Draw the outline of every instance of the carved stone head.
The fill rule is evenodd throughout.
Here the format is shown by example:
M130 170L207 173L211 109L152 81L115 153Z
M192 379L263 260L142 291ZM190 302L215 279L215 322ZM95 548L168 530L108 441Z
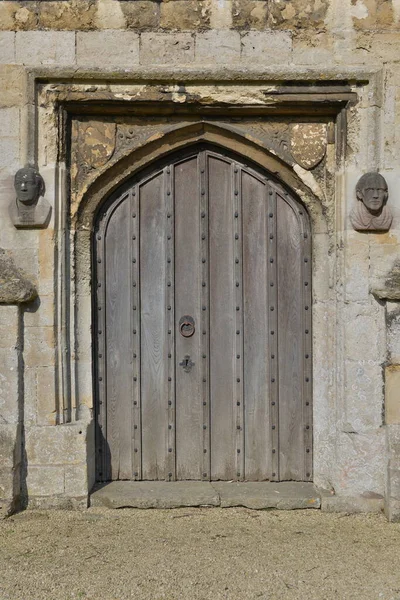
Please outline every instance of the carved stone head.
M31 205L37 202L40 196L43 196L45 187L43 178L33 166L27 166L18 170L15 176L14 185L18 201L26 205Z
M357 199L363 202L365 206L371 214L376 215L380 214L381 210L388 200L388 188L385 178L380 174L375 172L371 172L363 175L359 180L356 187L356 191Z
M363 175L359 180L356 186L357 205L353 209L350 214L350 220L354 229L358 231L389 231L393 218L391 211L386 205L388 198L388 187L385 178L380 174L376 172L370 172Z

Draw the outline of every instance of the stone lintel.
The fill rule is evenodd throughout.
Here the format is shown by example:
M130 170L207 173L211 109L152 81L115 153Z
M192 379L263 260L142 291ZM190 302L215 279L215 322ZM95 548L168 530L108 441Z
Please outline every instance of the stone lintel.
M203 65L188 67L157 65L159 66L134 66L128 69L105 67L90 68L85 67L44 66L26 69L29 79L34 82L42 81L48 83L62 80L67 81L87 80L106 81L111 84L121 81L134 83L136 81L144 83L195 81L201 82L226 83L244 82L265 83L284 81L287 89L287 81L310 81L314 86L316 81L327 82L341 82L346 81L358 84L366 84L381 74L380 67L373 68L357 67L324 68L309 66L303 67L286 65L262 66L245 65L228 68L224 66L208 67Z

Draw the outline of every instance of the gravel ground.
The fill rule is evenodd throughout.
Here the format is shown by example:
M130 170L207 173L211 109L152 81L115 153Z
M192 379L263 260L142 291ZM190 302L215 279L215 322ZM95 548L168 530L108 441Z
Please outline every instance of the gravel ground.
M0 600L50 600L89 599L93 600L158 599L212 600L227 599L292 599L339 600L343 599L400 600L400 524L389 524L382 515L326 514L316 510L294 511L252 511L245 509L200 508L196 509L150 510L93 508L83 512L55 511L29 511L14 516L0 523Z

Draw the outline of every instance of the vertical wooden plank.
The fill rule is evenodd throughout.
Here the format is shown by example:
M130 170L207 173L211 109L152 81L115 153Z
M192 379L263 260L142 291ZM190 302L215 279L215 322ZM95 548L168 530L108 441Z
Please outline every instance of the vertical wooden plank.
M167 218L166 201L163 172L159 172L140 186L140 250L141 260L140 264L141 296L141 411L142 433L142 478L150 480L166 479L166 452L168 424L167 413L168 407L167 352L167 336L173 333L167 326L166 309L166 277L168 260L172 261L173 257L166 255L166 222Z
M245 421L246 459L245 471L247 480L259 481L267 479L271 476L271 437L269 415L269 375L268 371L269 357L269 313L276 313L274 303L268 304L268 287L274 277L268 277L270 271L273 272L274 264L268 261L274 260L274 252L268 252L268 247L273 245L273 240L269 240L268 234L274 230L267 221L274 221L267 214L267 192L266 185L251 174L243 171L242 176L243 220L244 235L243 240L244 304L245 335L244 341L245 379Z
M303 317L303 335L304 367L303 390L303 416L304 438L304 468L306 481L312 481L313 477L313 425L312 392L312 265L311 230L308 216L304 208L300 207L299 211L302 228L302 243L303 279L302 283L303 291L303 304L304 308Z
M209 275L209 214L208 179L206 157L206 151L201 151L199 155L200 177L200 244L201 266L201 305L208 309L201 311L201 352L202 358L201 362L202 384L202 421L203 425L202 446L203 455L202 462L202 480L210 480L211 476L211 453L210 420L210 347L209 343L210 335L210 312Z
M131 309L131 255L130 251L131 219L130 195L111 210L105 237L105 269L106 273L105 322L105 342L107 350L106 374L107 402L107 442L109 446L111 458L111 479L132 479L132 454L131 450L132 430L132 415L131 408L133 375L132 370Z
M235 479L236 475L236 443L235 426L236 414L233 404L234 400L235 372L234 362L236 358L235 347L235 287L240 287L240 282L234 279L234 246L233 223L234 217L232 181L232 165L226 160L210 155L208 159L209 193L210 307L210 357L211 447L211 480Z
M243 238L244 230L244 223L243 218L245 209L242 205L248 199L243 197L241 170L237 164L233 162L233 192L233 207L234 211L233 230L234 263L233 268L235 282L239 282L239 286L234 286L235 304L235 337L234 378L235 383L233 403L235 415L236 461L236 471L235 475L237 480L245 480L245 452L244 389L244 366L245 362L244 349L244 288L243 273L244 269L243 256L245 243Z
M96 287L96 300L94 308L96 312L94 320L96 329L95 334L95 339L94 356L96 364L96 394L97 412L96 435L96 481L107 481L111 479L111 469L109 449L106 438L107 432L107 408L106 375L105 312L105 271L104 248L105 220L104 212L100 218L99 226L95 232L95 261Z
M278 296L279 312L278 317L279 339L279 420L280 480L304 480L304 445L303 404L302 400L304 371L303 338L303 315L305 308L302 301L302 256L301 233L298 211L288 202L283 194L278 194L277 201L278 284Z
M167 234L166 249L167 256L166 275L167 284L166 293L166 316L168 333L167 338L167 363L166 367L167 371L168 386L167 405L167 446L166 450L167 470L167 476L168 481L172 481L176 479L176 410L175 387L175 339L176 335L175 324L175 262L174 258L175 238L174 234L176 213L174 207L174 185L173 166L169 165L164 169L164 177L166 193L166 208L167 212L166 229Z
M141 480L142 476L141 421L141 393L140 389L141 381L140 354L140 243L140 212L138 188L135 184L131 191L131 209L132 213L131 240L132 282L131 288L132 310L132 314L131 327L133 375L132 415L133 425L132 444L133 466L133 479Z
M269 423L271 459L271 472L270 479L273 481L279 481L279 366L278 343L279 337L278 316L279 312L278 291L278 272L277 268L278 260L277 225L277 196L276 191L269 181L268 190L268 201L267 230L268 246L266 259L267 261L267 299L268 327L268 338L269 346L268 350L269 366Z
M176 466L178 479L202 479L203 445L202 371L203 356L201 352L201 344L202 332L201 328L202 312L207 313L210 307L205 303L200 306L201 288L200 276L202 260L207 261L207 256L200 254L201 241L200 226L200 197L205 196L205 190L199 186L199 174L198 155L178 162L174 167L175 211L176 216L175 229L176 256L175 263L175 291L176 337ZM195 334L190 337L183 337L179 331L179 322L186 314L195 320ZM181 364L188 355L193 365L188 373Z

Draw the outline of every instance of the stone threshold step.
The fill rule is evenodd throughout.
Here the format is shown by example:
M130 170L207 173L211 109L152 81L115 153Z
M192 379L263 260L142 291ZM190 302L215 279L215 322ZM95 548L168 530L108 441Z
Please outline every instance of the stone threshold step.
M204 482L190 481L168 482L154 482L116 481L97 486L91 494L90 499L90 506L105 506L111 508L171 508L205 506L218 507L246 507L252 509L268 509L272 508L286 510L313 508L321 508L321 497L313 483L293 482L283 482L279 483L265 482Z

